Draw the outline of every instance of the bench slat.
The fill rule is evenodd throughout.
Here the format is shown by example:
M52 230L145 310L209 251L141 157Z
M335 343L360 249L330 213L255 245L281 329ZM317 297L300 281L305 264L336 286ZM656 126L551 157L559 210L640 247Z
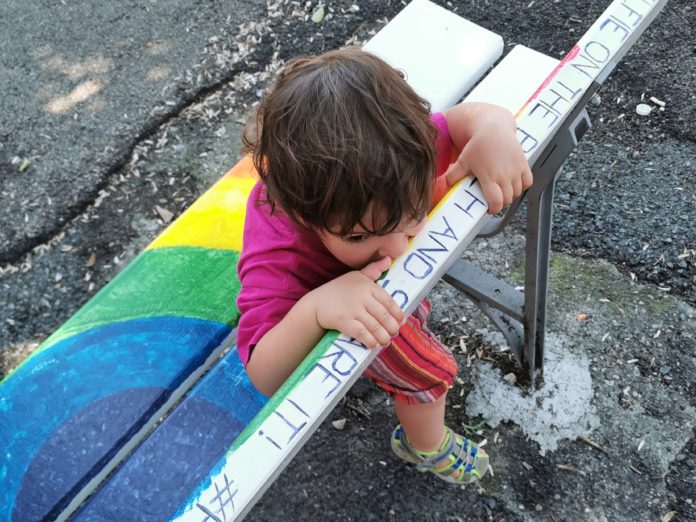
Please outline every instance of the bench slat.
M558 60L521 45L516 45L474 89L467 95L466 100L470 102L483 102L495 104L504 107L514 114L522 108L529 98L559 64ZM515 85L515 89L510 89L510 85Z
M226 453L234 440L256 415L267 401L251 384L234 348L215 366L153 434L148 438L114 475L72 519L76 522L115 522L145 520L165 520L175 512L183 497L198 486Z
M420 95L429 101L433 112L441 111L456 104L500 57L503 51L503 41L502 37L426 0L414 0L400 12L363 47L382 58L395 68L403 71L410 86Z

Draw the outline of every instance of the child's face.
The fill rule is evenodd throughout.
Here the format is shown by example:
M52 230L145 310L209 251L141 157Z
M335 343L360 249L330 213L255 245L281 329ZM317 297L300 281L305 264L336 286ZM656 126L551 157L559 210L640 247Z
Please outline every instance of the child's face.
M356 225L348 235L343 237L329 231L323 231L318 234L324 245L338 260L355 269L361 269L371 262L376 261L388 256L393 260L405 252L410 239L416 235L425 226L425 217L421 220L405 222L392 232L384 235L371 235L366 232L361 225ZM371 218L369 214L364 221L369 227Z

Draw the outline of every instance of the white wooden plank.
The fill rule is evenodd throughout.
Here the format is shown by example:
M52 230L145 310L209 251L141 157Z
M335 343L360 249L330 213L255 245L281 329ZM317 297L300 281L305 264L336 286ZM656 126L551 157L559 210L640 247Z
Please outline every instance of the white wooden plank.
M404 71L408 82L415 91L430 102L433 112L440 111L457 103L463 96L494 63L502 55L503 41L500 36L473 23L427 0L414 0L365 45L364 49L377 55L396 68Z
M521 45L516 45L495 67L466 97L466 102L483 102L495 104L506 108L514 114L526 103L529 97L555 69L560 61Z

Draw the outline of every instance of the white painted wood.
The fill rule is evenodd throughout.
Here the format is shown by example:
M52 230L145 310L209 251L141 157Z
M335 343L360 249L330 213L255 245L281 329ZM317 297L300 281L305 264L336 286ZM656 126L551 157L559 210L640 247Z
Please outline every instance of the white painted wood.
M466 102L484 102L499 105L506 108L514 114L524 106L528 99L559 64L559 60L553 58L524 46L517 44L495 67L466 97Z
M502 55L503 41L500 36L473 23L427 0L414 0L365 45L364 49L380 57L396 68L404 71L408 82L415 91L430 102L434 113L452 106L461 100L463 96L494 63Z

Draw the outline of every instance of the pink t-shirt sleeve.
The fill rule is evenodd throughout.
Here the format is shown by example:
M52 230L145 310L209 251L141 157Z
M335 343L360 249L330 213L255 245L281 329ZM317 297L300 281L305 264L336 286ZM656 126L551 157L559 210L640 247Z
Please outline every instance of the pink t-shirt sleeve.
M436 160L436 165L437 169L436 176L439 177L446 171L450 163L452 148L452 144L447 122L445 115L439 112L431 114L431 120L438 130L435 142Z

